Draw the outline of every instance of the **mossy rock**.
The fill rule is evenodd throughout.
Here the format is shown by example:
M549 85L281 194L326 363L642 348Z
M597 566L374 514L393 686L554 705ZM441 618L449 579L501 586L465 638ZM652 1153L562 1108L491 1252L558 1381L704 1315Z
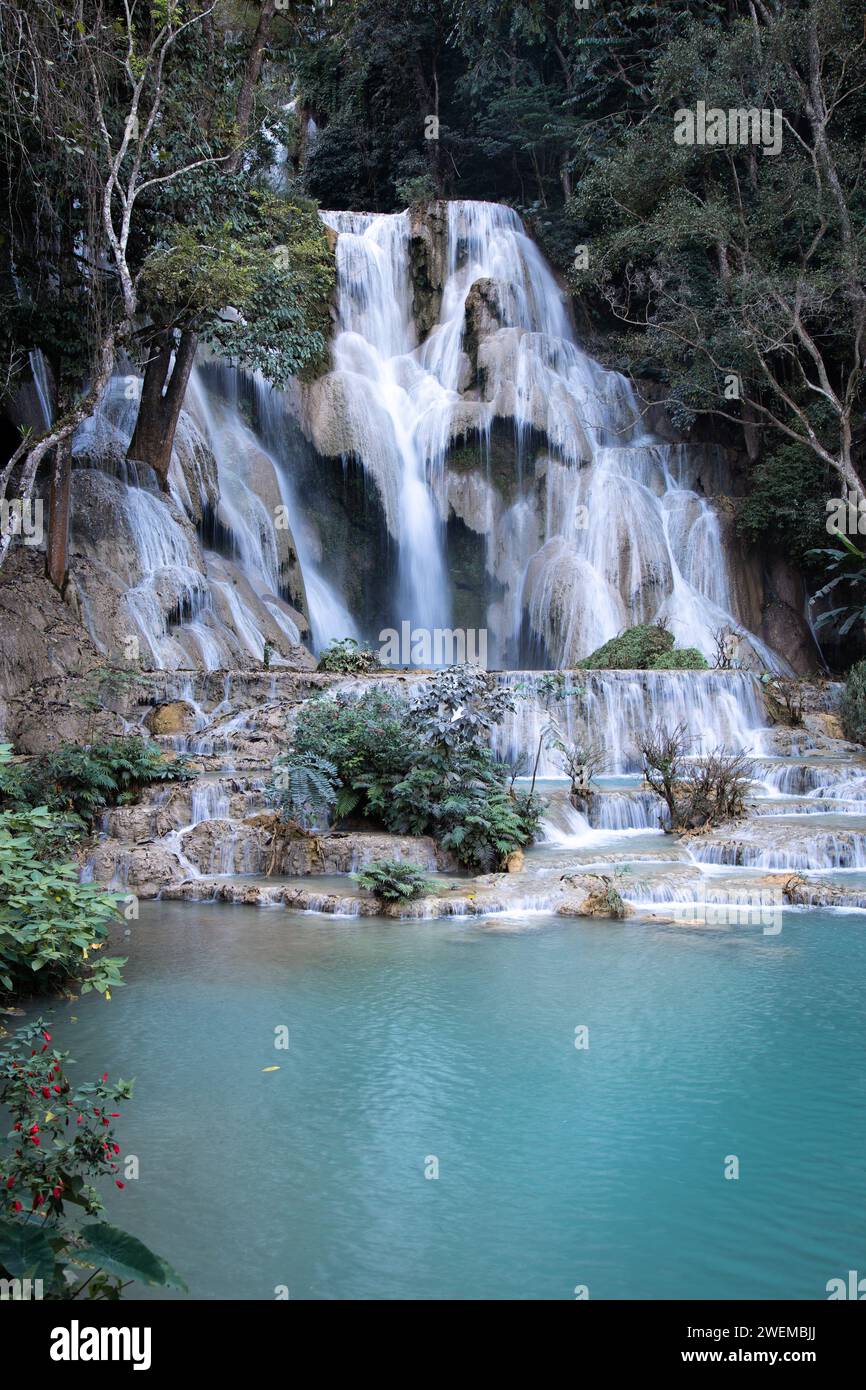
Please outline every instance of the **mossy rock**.
M649 664L649 669L654 670L672 669L691 670L701 670L708 669L708 664L704 656L697 648L690 648L674 649L656 656Z
M577 663L578 669L648 669L657 658L672 651L674 644L673 634L663 627L656 625L637 625L626 630Z

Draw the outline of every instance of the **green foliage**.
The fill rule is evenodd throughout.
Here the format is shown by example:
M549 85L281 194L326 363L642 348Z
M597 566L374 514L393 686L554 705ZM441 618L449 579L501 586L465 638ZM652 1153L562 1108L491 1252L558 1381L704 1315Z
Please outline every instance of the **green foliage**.
M223 193L226 215L211 220L193 217L167 228L160 243L152 250L142 272L142 290L159 322L194 327L211 347L251 371L259 371L274 385L285 386L290 378L318 372L325 363L330 330L329 307L334 284L334 260L314 204L298 195L285 199L233 180ZM238 314L225 315L226 305Z
M827 469L802 446L791 442L782 444L758 462L750 478L750 490L738 508L737 531L753 544L771 543L797 563L801 563L807 550L820 544L825 538L825 500L828 494Z
M75 744L65 744L12 770L7 762L5 777L0 763L0 803L18 808L44 806L51 811L74 817L82 830L90 826L101 811L107 806L134 800L144 787L154 783L189 780L192 775L181 757L167 759L158 745L138 736L119 738L83 747Z
M320 658L317 669L321 671L343 674L366 674L378 668L379 664L378 655L367 647L360 645L355 638L334 639Z
M816 629L831 624L838 625L839 636L845 636L853 629L866 626L866 554L845 535L837 531L839 545L831 548L823 548L808 552L809 557L823 562L826 581L810 600L811 606L832 594L844 602L821 613L816 619L814 625Z
M275 759L273 773L267 792L268 801L279 810L282 819L294 820L303 827L309 828L324 820L337 801L337 770L334 764L310 752L303 754L285 754Z
M638 625L627 629L617 636L577 663L579 669L648 669L656 658L672 651L674 647L674 635L663 626L657 625Z
M356 876L360 887L385 902L411 901L436 892L436 884L426 876L425 870L415 864L391 860L382 859L374 861Z
M676 648L669 651L663 652L651 659L648 666L651 670L674 669L708 669L708 663L702 653L696 648Z
M83 993L95 989L110 998L110 989L121 984L120 971L125 960L100 954L118 913L118 896L79 882L78 865L44 858L46 839L57 834L57 818L43 806L32 810L0 813L0 997L16 997L39 993L54 993L73 985Z
M866 661L859 661L852 668L848 675L842 694L840 713L845 736L854 741L866 745Z
M422 208L437 198L438 192L434 180L430 174L426 172L403 178L395 183L395 198L397 202L410 209Z
M297 719L292 748L286 759L292 763L318 757L336 769L338 793L336 812L338 819L354 814L382 822L386 814L390 795L395 784L409 767L412 751L405 729L406 705L400 695L390 687L377 685L355 697L342 693L324 696L304 704Z
M103 1207L95 1182L112 1179L122 1189L117 1159L120 1153L112 1121L121 1117L117 1106L132 1096L131 1082L109 1083L108 1077L73 1088L67 1073L69 1054L52 1048L52 1036L41 1019L17 1031L0 1053L0 1103L13 1124L0 1153L0 1277L43 1280L45 1299L70 1299L85 1291L90 1299L118 1299L125 1283L134 1280L151 1286L187 1290L184 1283L168 1264L131 1235L103 1221L77 1226L68 1218L67 1207L80 1208L86 1216L97 1216Z
M507 788L508 768L496 760L489 746L491 731L513 704L515 693L473 665L445 669L418 683L410 697L388 685L375 685L354 697L342 692L305 703L297 718L292 747L285 756L287 766L304 765L312 758L324 760L336 772L334 812L338 820L355 815L394 833L433 836L467 867L481 871L499 867L510 852L528 843L537 830L541 806L536 798Z
M847 441L864 402L858 351L866 282L866 210L859 166L866 126L858 95L866 75L866 51L858 18L846 0L806 0L792 5L684 5L638 61L646 99L600 116L593 137L596 154L569 203L579 242L593 246L589 266L569 277L573 290L591 294L622 324L622 358L641 374L651 373L670 385L669 406L676 425L688 426L706 412L758 429L775 446L781 435L830 467L851 463ZM699 101L722 110L776 110L785 115L780 148L758 153L753 143L674 140L676 112L694 112ZM772 480L800 468L777 449L764 481L745 514L751 530L780 529L785 543L797 546L797 511L815 516L804 493L802 508L778 494L774 508ZM737 378L737 395L730 399L731 378ZM603 27L609 6L597 15Z

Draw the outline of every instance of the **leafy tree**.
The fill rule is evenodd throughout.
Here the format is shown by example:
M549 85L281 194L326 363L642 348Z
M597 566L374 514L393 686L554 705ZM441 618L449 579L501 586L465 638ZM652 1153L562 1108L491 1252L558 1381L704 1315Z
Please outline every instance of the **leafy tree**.
M859 496L864 492L855 454L855 426L863 405L862 345L866 331L866 223L860 166L865 126L859 94L866 79L866 44L858 16L841 0L805 0L783 5L773 0L758 0L750 6L734 4L723 23L691 12L681 38L653 53L651 110L624 123L610 118L611 145L576 190L571 209L592 250L588 269L573 274L574 289L597 288L626 330L623 351L670 382L676 422L687 425L700 413L727 419L743 428L751 457L757 458L762 438L798 443ZM675 111L695 108L699 99L716 108L779 111L783 139L778 154L759 153L753 144L679 144L673 139Z

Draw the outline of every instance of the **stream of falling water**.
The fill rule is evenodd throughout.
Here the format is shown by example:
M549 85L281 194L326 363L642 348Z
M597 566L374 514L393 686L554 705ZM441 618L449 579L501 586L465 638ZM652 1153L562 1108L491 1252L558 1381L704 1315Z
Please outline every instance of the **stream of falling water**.
M493 204L455 201L447 205L446 269L438 320L421 344L412 313L411 215L322 214L337 234L338 324L332 355L345 445L376 482L399 556L399 616L426 627L447 627L452 613L444 523L459 486L448 469L448 447L465 438L480 440L482 458L496 420L512 422L518 463L529 437L546 441L546 453L526 460L529 473L507 509L493 497L481 463L472 499L460 498L462 520L485 539L488 571L506 593L488 612L500 664L512 664L525 621L553 665L568 665L632 623L665 619L680 644L712 653L714 631L740 623L717 515L698 487L702 451L663 442L646 428L633 389L622 375L606 370L577 347L560 286L513 210ZM488 320L477 344L475 368L468 355L467 326L482 293ZM752 634L748 642L762 663L775 669L780 660Z

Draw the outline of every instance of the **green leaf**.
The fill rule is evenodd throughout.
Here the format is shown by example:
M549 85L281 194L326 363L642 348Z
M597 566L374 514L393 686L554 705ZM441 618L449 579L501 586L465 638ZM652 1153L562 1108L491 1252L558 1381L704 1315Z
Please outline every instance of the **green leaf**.
M188 1292L185 1284L170 1266L135 1237L108 1223L100 1222L80 1228L80 1235L86 1242L86 1250L76 1252L75 1263L84 1264L91 1255L94 1264L112 1274L157 1287L174 1287Z
M53 1276L55 1260L54 1253L43 1228L23 1222L0 1218L0 1264L12 1278L37 1278L48 1282Z

